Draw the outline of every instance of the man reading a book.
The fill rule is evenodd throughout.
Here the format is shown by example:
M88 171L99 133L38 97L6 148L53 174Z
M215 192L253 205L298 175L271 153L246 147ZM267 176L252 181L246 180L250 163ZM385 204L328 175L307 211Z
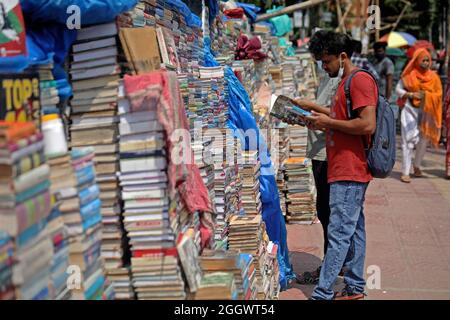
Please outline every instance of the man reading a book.
M374 133L376 126L376 109L378 93L377 85L371 76L363 72L357 73L351 81L350 90L350 97L356 116L350 118L347 114L346 98L344 90L344 85L349 75L358 69L352 64L351 59L353 51L352 41L347 35L330 31L322 36L322 41L311 43L309 49L316 60L321 61L324 70L331 77L340 79L336 95L333 99L330 108L323 107L309 101L303 100L297 101L300 106L312 112L311 116L305 118L310 129L318 129L326 132L326 150L328 162L328 181L330 185L330 219L328 227L328 248L320 272L319 282L312 294L312 299L364 299L364 267L366 240L363 208L366 190L372 177L368 168L364 146L370 144L370 136ZM333 286L343 266L344 280L346 286L342 292L337 294L333 293Z

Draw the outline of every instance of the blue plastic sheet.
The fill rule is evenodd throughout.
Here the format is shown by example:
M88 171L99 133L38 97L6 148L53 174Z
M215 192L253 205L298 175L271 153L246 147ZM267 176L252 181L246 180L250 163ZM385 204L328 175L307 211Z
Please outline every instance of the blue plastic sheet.
M236 2L236 5L239 7L243 8L244 11L248 18L250 19L251 23L253 23L255 22L257 17L257 13L262 9L253 4L251 4Z
M166 0L166 2L165 3L178 9L178 11L182 14L185 19L186 23L189 27L196 27L200 28L202 27L202 23L200 18L192 12L186 4L180 0Z
M67 100L72 94L71 86L67 78L67 75L63 67L64 62L72 44L76 38L76 30L70 30L66 28L61 28L61 26L53 23L54 24L40 25L36 25L32 28L28 29L26 37L29 56L28 57L30 66L44 65L50 63L54 63L53 75L57 83L59 96L61 100Z
M68 18L72 15L73 11L67 12L69 7L73 5L77 6L80 10L80 15L81 25L98 24L112 21L120 13L130 10L137 4L138 0L20 0L22 9L27 21L33 23L44 23L53 22L66 25Z
M289 252L287 244L287 232L285 222L281 212L279 194L268 149L256 123L255 119L251 110L252 106L251 101L245 89L230 67L225 67L225 77L229 93L228 99L229 111L229 118L227 124L229 128L234 130L236 137L239 137L243 146L248 150L252 147L241 133L251 129L256 130L257 143L257 147L261 163L260 190L262 206L262 216L265 223L267 232L270 240L279 245L278 254L278 259L280 274L280 282L281 290L285 290L289 281L294 278L292 267L289 261ZM205 48L204 50L206 66L218 66L210 47L210 41L208 37L205 37Z

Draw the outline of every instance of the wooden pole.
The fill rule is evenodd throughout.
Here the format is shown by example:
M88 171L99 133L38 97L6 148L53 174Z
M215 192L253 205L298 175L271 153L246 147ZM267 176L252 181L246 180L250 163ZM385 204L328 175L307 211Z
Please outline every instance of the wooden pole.
M263 14L262 14L258 16L257 15L256 22L267 20L281 15L293 13L293 12L306 9L323 3L331 0L310 0L304 2L289 6L275 12Z
M342 11L340 3L340 0L336 0L336 5L338 20L338 26L336 31L346 32L345 31L345 23L343 23Z
M341 24L343 27L343 32L347 33L346 32L345 24L345 20L347 16L351 10L353 6L353 3L351 3L349 7L346 10L343 16L342 17L338 27L337 27L335 31L339 31L340 28L341 30Z
M406 11L409 7L410 5L411 7L411 3L406 1L402 1L406 4L405 5L402 10L396 21L393 25L393 27L391 31L391 32L395 30L398 24L404 15Z

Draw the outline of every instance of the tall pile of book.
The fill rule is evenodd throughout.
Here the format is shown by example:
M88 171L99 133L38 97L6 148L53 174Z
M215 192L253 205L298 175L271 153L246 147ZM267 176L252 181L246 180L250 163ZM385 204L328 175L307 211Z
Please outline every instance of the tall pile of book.
M202 80L193 83L195 93L201 92L202 96L205 94L205 102L199 109L198 107L191 111L195 112L198 118L202 119L202 121L207 123L207 128L216 127L223 128L228 118L228 105L225 101L225 89L224 70L222 66L216 67L199 67L200 79ZM200 86L196 86L197 83Z
M163 129L157 118L155 106L148 106L149 109L132 112L127 99L121 99L119 103L120 159L120 181L124 203L124 226L130 239L132 284L137 294L138 299L185 299L184 283L178 263L175 241L175 236L169 216L169 199L167 187L167 164Z
M206 130L203 135L205 140L212 141L212 145L214 172L214 181L215 197L214 202L216 206L215 245L215 249L227 249L227 245L228 223L229 217L239 212L236 185L237 181L236 177L235 148L234 139L230 130L218 128L211 130Z
M289 158L285 163L285 168L287 191L286 195L287 207L287 220L291 223L310 224L314 221L316 213L315 204L315 189L312 170L311 159L300 157L298 158Z
M99 198L99 189L96 183L96 177L94 163L94 151L93 147L86 147L82 148L73 148L71 152L71 160L77 183L75 191L76 198L72 199L64 204L63 218L67 227L70 236L69 241L69 256L70 264L76 266L76 272L81 274L81 278L79 282L75 283L72 289L72 294L74 299L83 300L98 300L103 298L105 286L105 280L101 255L102 226L101 221L101 201ZM106 288L108 293L110 288Z
M15 298L20 299L46 299L50 298L51 267L53 256L53 247L46 228L47 218L51 211L52 199L49 189L49 166L42 157L44 146L42 136L31 122L21 123L0 121L0 229L13 239L15 247L12 270L12 283L15 288ZM6 271L3 275L7 278L11 275L10 270L11 265L8 257ZM10 285L6 283L6 296L12 297ZM12 248L8 247L6 257L10 256ZM5 245L10 246L7 236Z
M48 219L48 228L49 234L53 243L54 254L52 266L52 290L54 299L61 300L68 300L71 296L71 292L66 285L69 274L67 272L69 264L69 234L66 226L64 217L70 217L63 214L79 210L77 191L76 189L77 183L73 168L71 162L71 157L69 153L55 153L51 154L46 152L47 162L50 167L50 188L51 194L55 197L56 202ZM50 144L52 140L48 140Z
M246 215L261 215L262 205L260 197L260 185L259 181L260 173L260 168L261 164L258 158L258 151L243 151L243 169L241 173L243 178L242 191L242 201L244 210Z
M241 253L231 250L226 251L220 250L204 250L200 258L201 268L205 274L216 272L224 272L233 273L239 300L249 300L254 292L256 270L253 261L253 257L251 254Z
M117 176L118 169L118 128L117 105L119 80L121 69L118 62L118 44L116 38L118 31L115 23L99 24L79 30L76 41L72 47L72 61L70 68L74 95L71 104L72 110L70 132L71 130L71 147L92 146L95 152L94 162L101 203L101 209L103 229L102 236L102 257L107 275L111 272L115 274L127 273L126 269L122 271L124 251L124 233L121 223L121 210L120 189Z

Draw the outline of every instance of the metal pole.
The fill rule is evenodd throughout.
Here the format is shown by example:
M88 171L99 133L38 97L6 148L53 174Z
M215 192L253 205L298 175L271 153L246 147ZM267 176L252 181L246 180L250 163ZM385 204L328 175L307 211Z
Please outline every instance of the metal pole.
M276 12L268 13L257 16L256 21L257 22L270 19L281 15L293 13L294 11L303 10L329 1L331 0L310 0L298 4L292 5L277 11Z

